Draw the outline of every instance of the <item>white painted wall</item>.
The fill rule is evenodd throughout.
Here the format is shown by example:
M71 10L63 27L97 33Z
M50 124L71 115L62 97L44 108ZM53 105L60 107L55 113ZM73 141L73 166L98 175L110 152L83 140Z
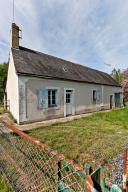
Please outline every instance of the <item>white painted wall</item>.
M7 81L6 88L7 96L8 106L9 104L8 108L11 113L13 116L17 121L19 124L19 100L18 85L18 76L17 76L13 60L13 57L11 51L10 52L9 65L8 72Z
M75 82L45 79L40 78L28 77L19 76L19 91L20 111L19 109L20 117L20 122L31 121L36 121L50 119L62 117L64 117L64 105L65 107L64 98L64 90L67 88L72 88L74 91L74 108L75 114L79 114L84 113L91 111L101 110L101 108L107 109L108 108L109 110L110 104L110 95L114 95L114 93L118 92L122 92L122 90L120 87L116 87L100 85L84 83ZM59 106L54 108L40 109L38 107L37 90L47 88L47 89L53 87L59 87ZM93 104L93 99L92 94L93 90L100 90L102 96L98 102L94 103Z

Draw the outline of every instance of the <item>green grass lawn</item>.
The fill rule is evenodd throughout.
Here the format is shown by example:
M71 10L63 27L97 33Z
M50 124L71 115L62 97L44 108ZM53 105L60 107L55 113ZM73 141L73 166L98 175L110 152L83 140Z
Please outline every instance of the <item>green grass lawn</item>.
M39 139L42 143L46 143L55 149L62 153L67 157L73 160L82 164L86 163L90 163L92 165L96 165L100 164L103 160L108 161L114 157L114 155L119 153L123 148L124 144L128 143L128 105L124 108L120 109L115 109L109 112L99 112L87 117L83 117L77 120L74 120L70 122L56 124L49 126L44 127L44 126L41 127L28 132L31 135Z
M6 182L0 174L0 192L12 192L12 191L9 187Z

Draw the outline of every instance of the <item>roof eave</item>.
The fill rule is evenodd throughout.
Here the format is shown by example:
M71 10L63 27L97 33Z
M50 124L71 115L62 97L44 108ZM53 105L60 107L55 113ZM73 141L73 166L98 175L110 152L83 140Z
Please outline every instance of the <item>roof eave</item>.
M122 88L122 86L117 84L118 85L110 84L106 84L102 83L104 84L94 82L84 81L70 79L66 78L68 79L62 78L49 76L45 76L41 75L31 74L27 73L17 72L17 75L22 76L27 76L39 78L49 79L60 80L67 81L78 82L82 83L95 84L100 85L111 86L118 87Z

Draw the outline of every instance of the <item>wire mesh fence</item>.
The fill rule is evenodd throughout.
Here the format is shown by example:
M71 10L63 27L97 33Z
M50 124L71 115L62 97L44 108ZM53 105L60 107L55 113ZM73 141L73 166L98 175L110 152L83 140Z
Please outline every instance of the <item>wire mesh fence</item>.
M10 184L13 191L18 192L78 192L105 191L103 192L114 191L121 191L123 185L123 191L126 191L127 183L127 174L128 162L127 158L128 154L126 149L123 156L121 156L113 161L113 165L114 169L117 166L117 169L113 170L113 172L108 172L109 177L107 178L104 171L104 167L100 166L94 171L92 170L90 166L86 167L82 167L70 160L64 157L63 155L52 149L48 146L39 142L39 141L34 138L10 125L6 122L1 122L0 125L0 172L5 175L7 180ZM116 166L114 164L116 162Z
M11 127L9 129L1 123L0 126L0 169L6 176L14 191L20 192L24 192L28 191L37 192L45 191L49 192L56 191L68 191L69 189L75 191L83 191L85 184L85 173L79 165L73 164L73 162L65 159L62 155L51 149L47 146L42 144L38 141L24 133L16 129Z

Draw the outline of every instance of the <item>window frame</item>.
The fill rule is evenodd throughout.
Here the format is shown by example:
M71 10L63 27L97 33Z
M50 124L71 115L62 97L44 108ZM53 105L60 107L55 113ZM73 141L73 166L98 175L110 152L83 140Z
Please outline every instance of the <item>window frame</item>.
M59 90L55 89L47 89L48 93L48 108L57 107L57 91ZM54 92L56 94L53 95ZM54 95L54 99L53 98ZM54 104L53 102L54 101Z
M43 87L39 89L37 89L37 103L38 109L45 110L49 110L53 108L55 109L59 109L60 107L60 87L59 87L45 86L47 87ZM55 103L56 101L55 105L48 105L48 90L56 90ZM42 101L45 101L45 104L42 104Z
M93 90L92 96L93 98L93 103L98 102L102 101L101 100L101 91L99 90Z

